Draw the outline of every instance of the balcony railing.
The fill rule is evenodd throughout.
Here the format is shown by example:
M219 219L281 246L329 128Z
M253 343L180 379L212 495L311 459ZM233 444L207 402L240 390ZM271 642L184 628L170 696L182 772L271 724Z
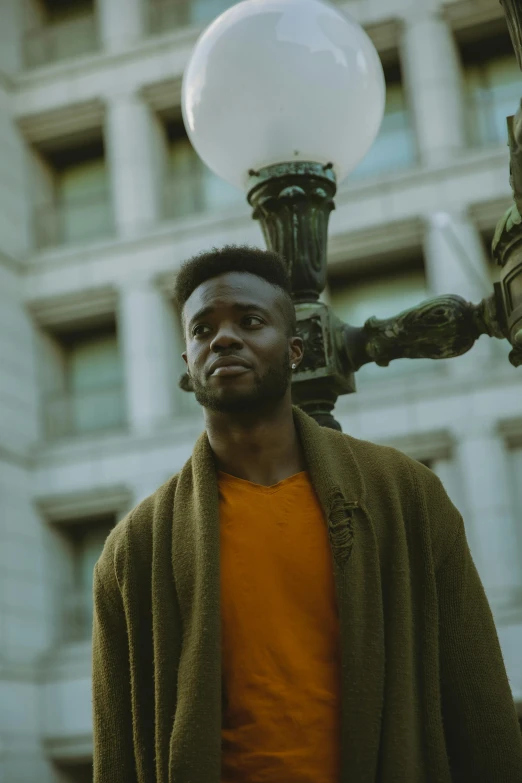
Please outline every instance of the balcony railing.
M50 24L44 27L29 31L24 38L24 60L27 68L39 67L63 60L80 56L95 51L99 48L99 39L96 16L91 12L63 22Z
M148 8L149 26L149 33L155 34L191 25L200 26L206 25L228 8L234 4L234 0L149 0Z
M50 439L122 429L125 425L126 419L124 392L122 384L79 392L59 393L47 396L44 402L44 413L46 434Z
M111 198L108 190L102 190L67 202L45 205L35 208L34 221L34 237L36 246L42 249L60 245L91 241L114 235L114 227Z

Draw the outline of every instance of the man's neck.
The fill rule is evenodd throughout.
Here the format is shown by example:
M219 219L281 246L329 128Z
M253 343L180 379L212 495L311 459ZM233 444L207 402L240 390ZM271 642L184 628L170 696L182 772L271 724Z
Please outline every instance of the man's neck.
M246 420L234 414L217 414L206 411L206 429L210 445L214 453L219 470L245 480L266 486L271 486L288 477L305 470L306 465L296 430L291 405L258 419L251 416Z

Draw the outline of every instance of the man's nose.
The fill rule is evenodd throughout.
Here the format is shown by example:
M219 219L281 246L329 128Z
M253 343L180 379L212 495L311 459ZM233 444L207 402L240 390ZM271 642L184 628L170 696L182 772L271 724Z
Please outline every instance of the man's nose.
M242 345L242 340L232 325L222 325L217 332L211 344L211 349L227 348L233 345Z

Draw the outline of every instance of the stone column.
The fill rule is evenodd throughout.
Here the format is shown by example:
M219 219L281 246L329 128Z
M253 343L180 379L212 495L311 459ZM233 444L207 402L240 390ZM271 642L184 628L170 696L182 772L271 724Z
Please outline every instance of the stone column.
M25 32L20 12L20 3L15 0L3 0L2 5L2 24L0 28L0 70L7 74L16 77L17 73L26 65L23 61L23 40Z
M494 610L503 610L519 598L522 585L522 569L518 557L519 552L515 525L517 521L510 492L508 457L503 439L495 430L494 425L477 414L472 423L467 423L460 436L456 451L465 505L464 515L470 550Z
M453 210L452 212L436 213L427 217L425 223L424 250L427 278L430 296L438 296L444 294L457 294L467 300L476 303L493 293L493 285L487 257L479 232L464 210ZM470 370L472 364L477 371L477 361L490 359L493 354L496 340L484 335L475 344L467 354L448 360L448 366L452 372L458 373Z
M120 236L127 237L138 235L149 228L158 220L160 206L159 195L160 182L158 177L155 145L154 118L150 108L138 95L115 95L109 102L106 120L106 134L107 154L112 186L116 228Z
M124 49L136 42L144 35L145 0L97 0L97 10L99 21L100 32L103 48L111 52Z
M432 295L452 293L477 302L492 292L491 274L487 257L479 232L465 210L453 210L449 212L438 212L427 216L424 246L428 284Z
M465 103L463 97L461 68L458 51L451 29L439 12L421 7L410 10L404 22L401 53L403 75L414 122L421 161L427 165L443 163L456 154L466 146L465 118Z
M448 495L453 503L462 514L466 517L465 501L463 496L462 481L460 473L460 466L453 453L451 457L442 459L440 458L433 460L431 467L433 471L441 481Z
M172 412L173 384L172 357L173 347L169 343L167 302L161 291L150 281L138 279L124 284L120 290L120 300L118 330L122 349L125 372L128 418L131 431L142 434L156 430L171 420Z
M54 642L51 625L52 613L52 588L44 547L46 536L45 526L36 511L34 501L35 485L33 448L40 440L37 358L35 347L36 326L23 300L22 284L24 259L28 250L28 231L31 195L26 180L26 144L13 118L13 95L6 84L0 83L0 147L3 151L0 169L0 354L2 358L0 373L0 699L0 781L51 781L52 763L47 757L40 737L39 712L40 693L38 663ZM8 19L4 20L2 3L0 33L1 67L8 67L9 51L3 49L6 40L14 31ZM8 14L15 11L13 4L7 3Z

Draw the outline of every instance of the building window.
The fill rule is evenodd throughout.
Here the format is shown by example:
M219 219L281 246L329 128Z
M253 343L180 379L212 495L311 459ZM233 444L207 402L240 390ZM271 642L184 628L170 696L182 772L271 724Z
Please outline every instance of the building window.
M182 122L166 123L166 155L167 159L164 207L164 213L166 218L181 218L200 213L231 210L247 213L248 207L245 194L216 175L201 160L190 143Z
M62 593L58 600L61 606L60 619L60 641L66 643L81 642L91 639L93 615L93 569L102 552L107 537L116 523L115 515L105 515L97 517L80 519L57 523L56 528L66 552L68 561L66 571L67 580Z
M205 26L235 3L231 0L148 0L149 29L150 33L155 34L187 26Z
M97 24L93 0L28 0L24 5L26 32L24 38L24 46L25 64L29 69L90 53L99 47Z
M374 176L410 167L414 165L417 159L417 154L415 138L412 122L403 87L401 72L399 64L385 66L386 90L386 101L385 112L381 128L377 138L368 153L347 180L364 178Z
M518 66L507 30L504 23L501 28L492 27L475 29L468 32L460 43L460 49L464 69L467 112L467 131L470 144L475 147L482 147L507 144L507 129L506 118L516 112L522 96L522 75Z
M105 158L103 140L99 138L74 139L42 145L34 153L34 174L35 186L33 190L34 208L34 237L36 246L43 249L55 246L88 242L107 237L114 233L114 226L109 178Z
M123 371L115 327L110 325L44 337L43 349L43 404L46 436L50 438L56 438L123 429L125 422L125 408Z
M381 265L373 268L351 265L330 274L329 285L331 306L335 314L344 321L355 327L361 326L372 316L383 319L396 315L430 298L428 290L422 256L415 256L395 262L388 258L388 263L381 259ZM392 361L388 367L382 368L373 363L365 364L357 373L357 382L359 387L423 371L432 370L436 362L428 359L409 359L405 358Z

